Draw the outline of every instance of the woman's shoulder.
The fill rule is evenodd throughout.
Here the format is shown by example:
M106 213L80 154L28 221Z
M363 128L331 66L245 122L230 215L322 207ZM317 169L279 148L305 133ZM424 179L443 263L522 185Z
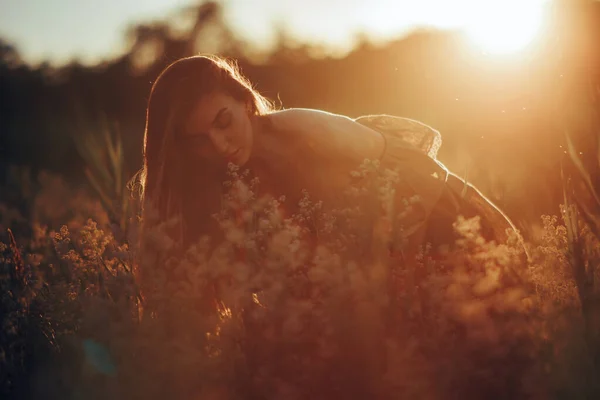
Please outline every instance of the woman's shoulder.
M277 131L292 133L316 151L328 152L328 154L343 153L356 156L361 161L365 158L375 158L381 156L384 146L384 139L379 132L374 131L365 125L358 123L348 116L315 109L303 108L290 108L272 113L268 115L273 128Z
M369 150L369 158L381 156L388 143L390 152L395 148L403 149L410 148L430 157L435 160L442 143L440 132L423 122L409 118L385 114L378 114L366 115L354 118L321 110L302 108L290 108L269 114L269 118L275 128L280 131L293 132L300 136L302 140L306 139L334 151L339 149L366 146ZM378 154L373 148L377 148L381 150Z
M271 120L275 128L284 130L287 129L302 129L314 127L319 127L338 124L347 124L355 122L350 118L343 115L337 114L322 110L306 108L291 108L280 110L268 114L269 119Z

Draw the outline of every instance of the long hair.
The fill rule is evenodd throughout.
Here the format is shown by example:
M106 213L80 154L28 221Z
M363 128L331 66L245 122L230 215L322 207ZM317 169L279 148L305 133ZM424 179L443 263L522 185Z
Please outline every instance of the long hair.
M219 203L221 183L225 176L192 155L176 142L177 134L182 128L194 105L204 96L220 89L237 100L251 105L251 112L258 116L267 114L273 110L272 103L255 90L250 82L241 73L236 63L230 60L213 55L201 55L180 59L172 63L163 70L154 83L151 90L147 108L143 150L144 165L139 177L141 190L143 229L146 230L171 220L169 234L178 245L185 247L197 240L202 232L211 231L210 211L214 212Z

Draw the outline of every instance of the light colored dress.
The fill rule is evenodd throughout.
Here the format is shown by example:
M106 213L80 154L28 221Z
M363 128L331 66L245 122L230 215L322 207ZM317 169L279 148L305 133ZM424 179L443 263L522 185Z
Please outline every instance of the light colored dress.
M437 154L442 142L440 133L428 125L411 119L387 115L371 115L356 118L355 121L381 133L386 140L386 148L380 160L382 167L397 171L400 181L396 186L396 196L399 202L417 195L420 201L413 204L412 220L409 229L415 238L412 242L431 243L435 246L452 244L458 237L452 225L460 215L466 218L480 216L481 233L484 238L501 243L507 242L509 231L516 231L509 218L475 188L451 172L437 160Z

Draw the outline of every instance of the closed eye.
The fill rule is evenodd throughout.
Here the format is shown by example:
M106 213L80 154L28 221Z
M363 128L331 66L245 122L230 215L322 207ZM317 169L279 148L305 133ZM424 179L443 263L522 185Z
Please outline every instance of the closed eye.
M232 121L232 115L230 111L226 108L222 108L219 112L215 118L213 123L215 127L219 128L220 129L224 129L228 127L231 123Z
M212 125L219 129L225 129L231 124L232 120L232 113L226 108L222 108L217 114L213 120ZM192 135L188 135L181 138L183 142L196 146L207 144L209 143L209 136L205 133L200 132Z

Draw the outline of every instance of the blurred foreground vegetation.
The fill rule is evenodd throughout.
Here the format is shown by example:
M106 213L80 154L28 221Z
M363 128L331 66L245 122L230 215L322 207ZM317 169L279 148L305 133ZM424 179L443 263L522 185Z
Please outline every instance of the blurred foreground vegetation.
M361 176L368 178L348 194L356 197L358 208L321 213L320 203L305 196L299 214L283 219L277 199L258 197L260 182L249 181L240 170L232 169L223 208L219 216L225 239L213 252L210 240L202 240L183 255L173 252L173 243L164 232L169 223L145 234L144 246L139 247L136 212L120 220L97 199L67 186L60 178L45 176L30 208L35 223L23 217L19 210L3 208L3 240L0 244L3 326L0 338L2 398L174 398L178 399L415 398L597 398L600 368L599 273L600 250L598 213L588 214L566 194L561 216L541 216L542 230L526 245L531 260L524 264L523 249L516 237L503 245L485 241L478 233L478 219L466 220L458 217L454 228L461 235L454 249L436 258L426 246L413 259L389 257L388 242L398 243L397 228L384 236L376 227L385 226L393 178L373 164L364 164ZM376 200L364 195L363 187L382 187Z

